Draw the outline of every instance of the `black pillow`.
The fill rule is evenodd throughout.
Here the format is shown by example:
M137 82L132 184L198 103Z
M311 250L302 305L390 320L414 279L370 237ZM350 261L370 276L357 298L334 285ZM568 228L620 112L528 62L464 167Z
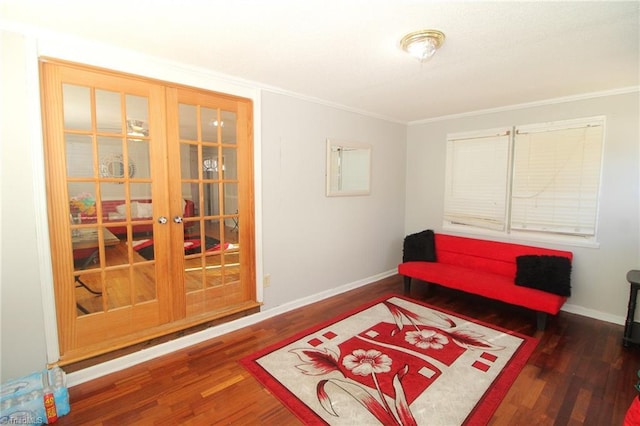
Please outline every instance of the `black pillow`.
M515 280L516 285L533 288L563 296L571 296L570 278L571 268L571 260L565 257L560 256L540 255L524 255L516 257L516 262L517 268Z
M403 245L403 262L416 261L421 261L436 262L435 242L435 236L433 230L426 230L421 232L409 235L405 237Z

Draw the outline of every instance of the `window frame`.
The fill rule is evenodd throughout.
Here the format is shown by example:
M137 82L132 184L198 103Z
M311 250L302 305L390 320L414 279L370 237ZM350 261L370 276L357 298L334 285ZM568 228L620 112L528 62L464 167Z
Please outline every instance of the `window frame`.
M442 226L445 231L479 235L512 241L534 242L546 242L589 247L598 247L598 227L601 196L606 130L606 116L593 116L581 118L512 126L467 132L463 132L447 134L446 163L443 206ZM601 126L599 161L597 172L598 177L594 208L593 235L578 235L549 231L513 229L512 224L513 194L513 187L515 168L514 160L516 147L516 140L518 133L555 131L594 126ZM467 224L455 223L447 219L447 199L452 177L450 167L450 144L457 140L465 139L482 138L505 131L509 133L509 154L507 167L508 175L505 189L507 196L504 218L504 230L495 230Z
M447 217L456 218L466 226L475 227L503 232L508 228L507 215L510 189L509 174L512 154L511 147L512 128L497 128L480 131L451 134L447 139L446 155L445 204L443 220L448 221ZM472 197L468 199L458 198L456 194L465 190L474 194L498 180L504 180L504 187L499 187L490 194ZM468 168L485 163L487 169L492 169L493 173L482 173L481 177L474 175L474 179L469 179ZM473 206L473 213L464 215L470 211L463 212L470 202ZM487 149L482 158L478 159L478 151L482 152L483 148ZM504 157L502 161L498 161L495 157L496 153ZM454 155L461 157L462 161L459 165ZM480 148L473 146L474 143L483 144ZM483 222L487 226L473 226ZM464 187L458 190L456 183ZM497 210L502 210L501 216ZM500 170L495 169L500 166Z

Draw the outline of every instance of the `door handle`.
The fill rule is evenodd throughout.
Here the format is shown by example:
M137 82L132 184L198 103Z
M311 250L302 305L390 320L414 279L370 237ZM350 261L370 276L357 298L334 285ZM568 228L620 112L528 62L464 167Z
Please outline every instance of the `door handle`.
M181 223L183 222L183 218L180 216L175 216L173 219L174 222L177 223Z
M168 221L166 217L165 216L161 216L157 219L158 223L162 224L166 224Z

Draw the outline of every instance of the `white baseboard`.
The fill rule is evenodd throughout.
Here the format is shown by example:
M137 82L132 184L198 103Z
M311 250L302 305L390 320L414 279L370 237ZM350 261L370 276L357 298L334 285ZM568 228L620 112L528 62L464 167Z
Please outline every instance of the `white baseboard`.
M306 297L289 302L261 312L226 323L215 326L190 335L179 338L115 359L71 373L67 374L67 386L72 387L80 384L124 369L152 359L205 341L287 312L346 292L396 274L398 270L394 269ZM615 324L624 324L625 318L582 307L577 305L565 304L561 310Z
M626 318L619 316L614 315L591 309L585 308L578 305L568 304L564 304L561 310L567 312L603 321L611 323L620 325L624 325Z
M124 369L158 357L202 342L256 323L306 305L320 301L396 274L398 270L394 269L373 276L350 283L303 298L292 301L267 310L226 323L222 324L148 348L71 373L67 374L67 386L72 387Z

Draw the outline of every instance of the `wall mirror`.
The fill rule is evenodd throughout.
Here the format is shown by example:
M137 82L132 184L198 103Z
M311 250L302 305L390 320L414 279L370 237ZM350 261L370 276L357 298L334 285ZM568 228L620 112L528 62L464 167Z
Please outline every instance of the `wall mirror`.
M135 173L135 165L131 160L126 168L122 155L115 155L102 160L100 167L100 173L101 177L114 178L122 178L128 175L128 177L133 177Z
M326 196L343 196L366 195L370 194L371 162L371 145L332 139L327 139Z

